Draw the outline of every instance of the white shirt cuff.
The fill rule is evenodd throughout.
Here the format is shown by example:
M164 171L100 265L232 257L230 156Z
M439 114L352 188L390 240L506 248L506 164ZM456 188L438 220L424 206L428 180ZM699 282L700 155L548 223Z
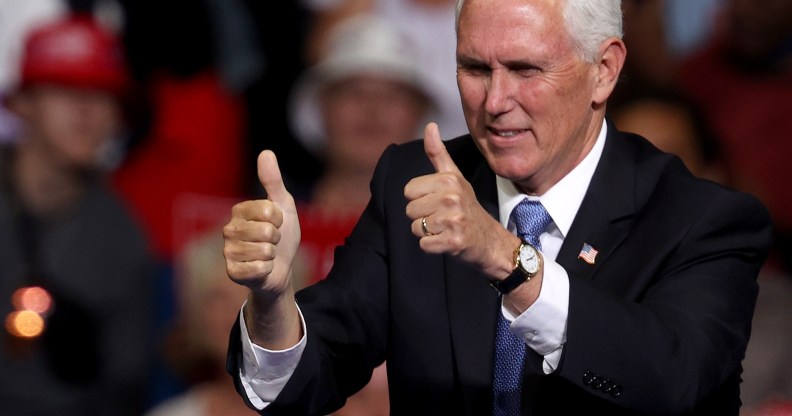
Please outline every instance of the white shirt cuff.
M242 312L240 309L240 324L243 355L243 364L240 370L240 379L249 400L260 411L274 400L283 389L297 366L305 348L307 335L305 321L298 305L297 307L303 328L303 336L297 345L285 350L268 350L253 343L250 338Z
M502 306L502 312L507 319L512 322L510 326L512 332L525 341L529 347L544 357L544 373L550 373L556 369L560 360L563 345L566 340L566 325L568 316L569 294L569 279L565 269L555 262L545 262L542 286L539 296L535 303L520 315L516 317L506 308Z

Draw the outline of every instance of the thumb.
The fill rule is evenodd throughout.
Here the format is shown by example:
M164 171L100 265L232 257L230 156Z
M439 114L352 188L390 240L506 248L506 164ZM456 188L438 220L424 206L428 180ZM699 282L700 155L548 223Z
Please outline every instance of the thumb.
M427 124L424 133L424 142L425 152L437 172L457 172L459 171L449 154L440 136L439 129L436 123L431 122Z
M257 171L259 179L267 195L267 198L280 205L290 200L291 196L288 192L284 184L275 153L269 150L265 150L260 153L257 162Z

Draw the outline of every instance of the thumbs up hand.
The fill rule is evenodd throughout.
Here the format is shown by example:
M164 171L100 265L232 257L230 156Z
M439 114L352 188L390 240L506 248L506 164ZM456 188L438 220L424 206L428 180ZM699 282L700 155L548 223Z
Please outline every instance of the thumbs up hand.
M248 287L255 291L261 290L275 294L280 294L292 288L290 279L292 264L300 242L301 233L294 200L285 187L276 157L272 151L266 150L259 155L257 168L259 179L267 195L267 199L246 201L236 204L232 209L231 220L223 227L224 245L227 273L234 282Z
M434 123L430 123L425 127L424 142L425 153L435 169L435 173L414 178L405 186L404 193L408 201L405 214L412 220L411 229L412 233L420 238L419 244L425 252L438 254L447 253L457 257L493 277L506 277L514 266L511 254L519 243L519 239L507 230L481 206L470 183L465 179L449 154L440 136L438 126Z

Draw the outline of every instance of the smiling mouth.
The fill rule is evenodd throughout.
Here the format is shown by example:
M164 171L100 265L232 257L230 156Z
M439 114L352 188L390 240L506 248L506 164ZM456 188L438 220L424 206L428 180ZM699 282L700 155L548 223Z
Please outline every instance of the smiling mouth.
M523 129L515 130L503 130L492 128L491 127L487 129L491 132L490 133L496 136L507 138L509 138L517 136L527 131L527 130Z

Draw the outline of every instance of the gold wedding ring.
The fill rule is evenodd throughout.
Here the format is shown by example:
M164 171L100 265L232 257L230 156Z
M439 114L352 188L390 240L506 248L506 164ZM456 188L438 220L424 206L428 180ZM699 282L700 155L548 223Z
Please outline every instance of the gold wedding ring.
M427 226L427 222L426 217L423 217L421 221L422 230L425 236L431 236L435 234L430 232L429 233Z

